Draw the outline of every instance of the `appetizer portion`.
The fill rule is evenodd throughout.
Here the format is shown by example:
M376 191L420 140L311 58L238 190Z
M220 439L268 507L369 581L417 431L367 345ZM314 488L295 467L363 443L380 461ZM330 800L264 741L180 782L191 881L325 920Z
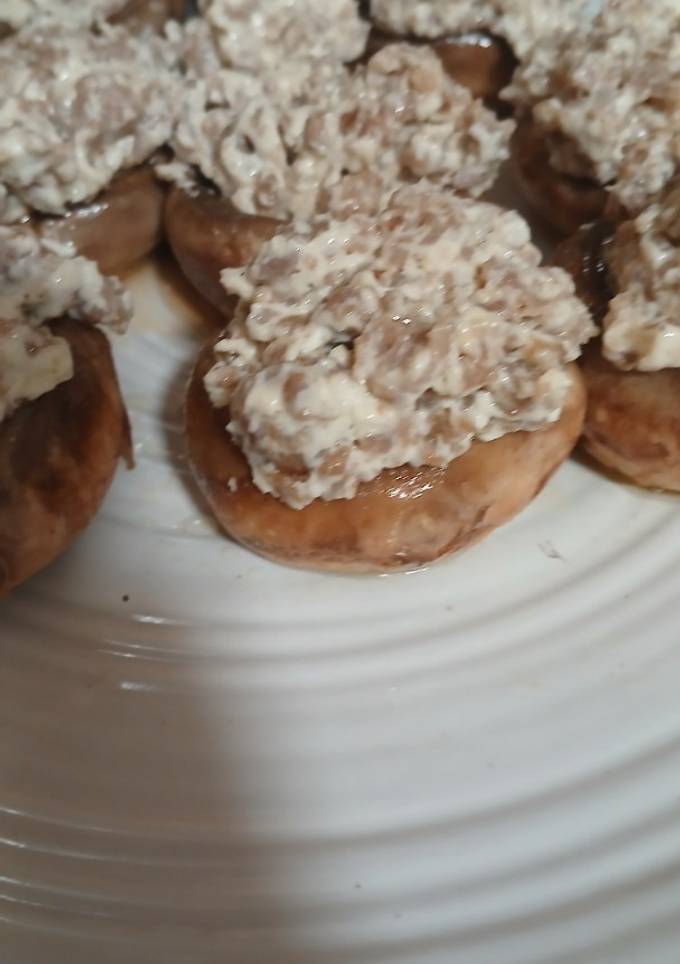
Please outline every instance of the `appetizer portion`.
M424 178L438 185L476 196L491 187L502 161L508 157L512 122L500 120L445 74L437 57L427 49L395 43L352 72L344 68L300 59L270 76L231 70L218 70L190 84L173 138L174 162L158 169L176 183L166 210L166 230L178 262L194 286L217 307L229 312L231 305L219 280L220 269L245 264L282 223L292 217L306 218L339 204L380 205L376 198L402 183Z
M644 486L680 491L680 185L676 182L636 218L622 223L617 229L605 224L584 227L558 250L557 262L572 272L582 297L589 303L602 328L602 339L587 350L582 365L588 391L588 408L584 431L584 447L602 464Z
M116 279L103 277L94 263L76 255L71 246L40 240L28 229L0 227L0 597L6 594L61 553L96 512L108 488L120 457L131 458L128 420L120 394L107 338L96 326L123 331L131 314L130 298Z
M423 182L398 189L379 215L357 210L341 217L328 213L282 227L247 267L222 272L225 288L240 298L232 325L199 359L187 402L187 436L193 470L222 527L235 539L273 559L314 568L377 571L423 565L479 539L523 508L570 452L580 433L585 402L580 376L571 363L594 331L588 311L575 296L573 282L562 269L542 267L525 222L516 213L457 196Z
M637 0L608 0L594 22L565 34L556 34L535 46L516 72L504 96L514 104L520 116L515 142L515 157L520 183L536 210L550 223L565 233L602 216L609 191L623 210L631 216L641 211L680 169L680 6L676 0L658 0L652 4Z
M510 80L515 66L533 46L551 34L562 32L583 14L584 0L418 0L369 0L367 6L374 25L368 44L371 52L397 38L419 39L431 45L452 77L469 88L475 96L495 100Z
M171 69L175 57L168 42L151 34L139 40L123 28L102 24L94 31L60 24L47 17L0 43L0 87L5 95L0 110L0 224L28 223L42 236L71 241L109 274L123 271L157 244L161 236L163 192L149 165L151 157L170 138L179 81Z

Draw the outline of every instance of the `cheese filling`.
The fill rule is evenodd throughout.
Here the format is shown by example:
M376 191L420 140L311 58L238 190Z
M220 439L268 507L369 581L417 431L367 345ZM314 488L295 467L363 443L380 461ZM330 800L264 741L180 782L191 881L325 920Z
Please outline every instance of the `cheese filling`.
M608 253L610 276L617 293L610 303L603 325L603 352L612 363L623 369L653 371L665 368L680 368L680 186L676 184L655 203L646 209L634 220L626 222L619 227Z
M110 183L117 171L145 162L171 136L179 82L171 70L174 57L171 46L159 37L136 38L123 29L102 25L95 32L64 26L46 19L0 43L0 175L0 224L23 221L33 210L54 215L65 214L72 205L91 200Z
M16 31L37 20L49 15L55 23L86 26L115 14L124 8L129 0L65 0L2 0L0 7L0 34L4 31Z
M199 0L199 9L203 15L203 27L222 61L222 66L238 68L258 73L285 68L288 61L304 54L306 58L333 63L350 62L360 57L364 50L369 26L360 19L356 0L238 0Z
M233 323L215 347L215 361L204 382L215 407L229 406L228 432L247 457L255 484L298 510L316 499L353 498L359 485L376 477L382 470L406 464L444 466L467 450L474 439L488 441L513 431L538 429L559 418L571 381L565 368L595 331L588 312L574 294L573 282L562 269L542 267L527 224L515 213L441 191L423 182L398 189L379 217L356 211L342 220L329 214L282 228L247 268L222 271L224 288L241 297Z
M345 203L351 203L352 188L340 183L350 174L361 193L370 179L373 188L391 191L399 183L425 178L436 184L477 196L489 188L506 156L514 123L501 120L446 75L437 56L425 47L397 44L382 49L368 64L350 73L345 67L295 61L276 75L275 83L242 71L220 70L190 86L173 140L176 162L159 169L165 175L191 190L195 170L214 184L240 211L282 218L307 216L328 208L333 192L339 189Z
M0 227L0 422L12 413L20 403L38 398L73 376L73 363L70 348L64 340L53 335L44 322L65 316L118 331L124 330L132 314L130 297L117 279L102 276L95 263L76 255L72 245L40 240L29 229Z
M585 0L371 0L371 14L377 25L390 33L433 39L479 32L491 33L507 40L518 57L523 56L535 43L552 34L561 32L570 24L576 23L584 14Z
M639 213L680 169L680 4L675 0L656 0L651 4L638 0L609 0L601 14L588 26L537 45L528 59L519 67L504 95L533 120L544 134L555 170L568 175L591 177L610 189L631 213Z

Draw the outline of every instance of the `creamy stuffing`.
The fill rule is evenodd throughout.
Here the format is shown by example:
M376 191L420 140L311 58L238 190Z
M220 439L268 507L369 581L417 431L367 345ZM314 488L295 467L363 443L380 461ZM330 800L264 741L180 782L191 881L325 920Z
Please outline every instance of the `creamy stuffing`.
M505 95L544 132L554 168L567 175L590 177L609 187L631 214L640 212L680 168L680 3L676 0L610 0L590 27L546 40L518 69Z
M15 31L47 15L60 24L87 25L101 19L111 16L118 12L127 4L129 0L2 0L0 7L0 34L5 30Z
M124 29L101 25L97 32L83 31L45 20L33 28L21 31L0 44L0 89L4 92L0 105L0 223L13 223L26 218L33 211L61 215L71 206L91 199L107 186L118 171L144 162L170 137L180 82L171 71L174 54L166 41L156 37L135 38Z
M298 510L315 499L353 498L360 483L374 479L382 470L406 464L444 466L467 450L474 439L491 440L513 431L538 429L559 418L571 383L565 365L579 355L581 344L595 332L588 312L574 294L573 282L562 269L540 267L540 252L531 244L529 227L518 214L419 184L401 187L378 218L359 211L340 221L327 214L284 227L246 268L222 271L224 288L241 297L232 325L214 348L214 363L204 381L214 407L229 407L228 431L247 457L255 484Z
M608 264L612 284L617 293L610 303L603 324L603 352L612 363L623 369L653 371L665 368L680 368L680 185L676 185L658 201L646 209L634 220L624 222L617 230L613 242L608 248Z
M518 57L523 57L536 42L552 34L563 32L568 25L576 23L585 16L586 0L371 0L371 15L378 26L391 33L430 39L481 32L489 33L506 39Z
M301 56L323 62L340 63L356 60L364 51L369 26L360 18L355 0L199 0L198 6L203 15L204 33L222 61L222 66L240 68L258 73L277 70L290 60Z
M190 86L173 140L176 162L159 170L189 189L196 169L242 212L280 217L307 217L330 204L337 190L348 203L352 189L340 181L348 175L363 195L369 182L371 190L421 178L477 196L492 185L501 162L507 157L513 122L501 120L446 75L437 56L427 48L398 43L384 48L365 65L350 73L345 67L297 62L288 77L283 69L274 84L243 71L222 70Z
M102 276L94 262L75 255L74 246L40 239L28 229L0 227L0 421L12 413L20 403L38 398L73 376L73 363L70 349L66 341L53 335L44 322L65 316L118 331L124 330L132 313L130 297L117 279Z

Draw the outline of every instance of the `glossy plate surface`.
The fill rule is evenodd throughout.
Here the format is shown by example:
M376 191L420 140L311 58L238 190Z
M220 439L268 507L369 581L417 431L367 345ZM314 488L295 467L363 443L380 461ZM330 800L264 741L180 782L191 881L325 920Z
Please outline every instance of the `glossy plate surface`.
M181 426L183 389L196 351L211 327L161 261L132 278L138 307L135 329L115 346L122 380L133 417L137 469L120 473L97 521L63 559L0 607L0 961L4 964L407 964L676 964L680 957L680 516L677 499L620 486L578 462L568 463L524 514L481 545L426 572L382 578L340 578L287 570L261 560L218 536L186 473Z

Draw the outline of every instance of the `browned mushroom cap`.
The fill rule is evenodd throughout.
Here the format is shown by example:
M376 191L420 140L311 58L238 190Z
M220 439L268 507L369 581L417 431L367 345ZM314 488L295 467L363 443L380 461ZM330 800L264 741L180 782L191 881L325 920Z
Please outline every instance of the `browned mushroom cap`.
M154 174L151 165L145 164L119 173L108 187L91 203L78 206L65 216L58 218L35 219L35 224L41 236L72 242L80 254L96 262L104 274L122 274L153 250L162 240L164 189Z
M680 369L668 369L656 372L621 371L603 358L599 339L587 347L581 364L588 395L588 401L582 444L591 456L604 466L644 487L680 491ZM611 225L597 224L584 227L556 250L555 262L573 274L579 294L589 306L597 320L602 320L612 292L609 286L604 251L612 236Z
M588 406L583 438L584 448L601 464L644 487L680 492L680 369L668 369L652 372L620 371L603 358L599 343L585 351L582 368L588 391Z
M560 420L540 431L512 433L492 442L474 443L467 453L451 462L446 469L404 467L383 471L377 478L360 486L355 498L329 501L317 500L297 511L254 486L246 459L225 428L230 412L213 408L204 389L203 378L212 361L212 350L207 347L199 358L188 392L186 414L188 450L194 474L221 526L234 540L275 561L313 569L358 572L375 572L414 568L434 561L478 541L524 508L568 455L580 435L586 396L577 370L572 366L573 390Z
M266 241L274 235L281 222L269 217L245 214L237 210L231 202L205 189L190 193L174 186L168 197L165 208L165 230L173 252L184 274L197 291L211 304L228 317L232 314L235 299L227 294L220 281L220 274L223 268L242 266L253 259Z
M454 80L469 89L474 96L493 102L497 101L500 91L509 84L517 62L510 48L504 40L484 33L471 33L428 41L410 37L404 38L389 34L373 27L370 32L365 53L362 62L367 60L385 46L405 39L412 43L429 45L439 57L448 75Z
M520 121L512 141L512 153L516 177L522 191L534 211L549 225L563 234L570 234L583 224L598 220L603 214L607 201L607 191L593 180L567 176L556 171L551 165L544 136L537 126L527 119Z
M22 405L0 425L0 598L49 563L65 549L94 516L110 484L120 457L130 459L130 436L127 416L120 392L106 336L92 326L62 319L51 326L53 332L67 340L73 353L74 373L72 378L40 398Z

